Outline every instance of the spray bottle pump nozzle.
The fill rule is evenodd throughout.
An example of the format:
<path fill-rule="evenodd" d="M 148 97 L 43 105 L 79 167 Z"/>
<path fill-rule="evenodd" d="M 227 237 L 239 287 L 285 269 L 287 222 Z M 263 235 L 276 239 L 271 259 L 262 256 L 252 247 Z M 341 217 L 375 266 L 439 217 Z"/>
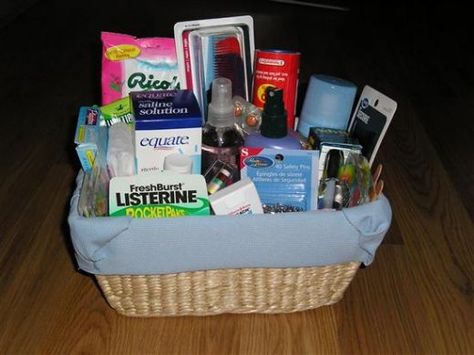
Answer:
<path fill-rule="evenodd" d="M 287 112 L 285 109 L 283 99 L 283 89 L 272 87 L 268 87 L 265 91 L 265 98 L 266 100 L 262 114 L 261 134 L 266 137 L 273 138 L 281 138 L 287 136 Z"/>
<path fill-rule="evenodd" d="M 208 107 L 208 117 L 207 121 L 212 125 L 216 127 L 223 127 L 232 126 L 235 120 L 232 98 L 232 85 L 231 80 L 225 78 L 216 78 L 212 83 L 212 99 Z"/>
<path fill-rule="evenodd" d="M 271 114 L 284 113 L 285 109 L 283 103 L 283 91 L 282 89 L 270 87 L 266 89 L 266 101 L 264 105 L 264 109 L 267 113 Z"/>

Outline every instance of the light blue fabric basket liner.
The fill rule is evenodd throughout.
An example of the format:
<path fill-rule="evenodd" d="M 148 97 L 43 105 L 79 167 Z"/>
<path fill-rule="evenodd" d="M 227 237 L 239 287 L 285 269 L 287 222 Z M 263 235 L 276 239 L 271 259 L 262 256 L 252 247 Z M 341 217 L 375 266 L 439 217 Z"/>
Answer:
<path fill-rule="evenodd" d="M 72 197 L 68 222 L 79 268 L 89 273 L 106 275 L 119 274 L 144 275 L 151 274 L 162 274 L 226 268 L 253 268 L 262 267 L 275 268 L 320 266 L 358 261 L 368 265 L 373 261 L 375 253 L 390 225 L 392 213 L 388 200 L 383 195 L 375 202 L 339 211 L 317 211 L 268 215 L 214 216 L 197 216 L 155 219 L 134 219 L 127 217 L 109 217 L 87 218 L 78 215 L 77 207 L 83 174 L 77 176 L 77 187 Z"/>

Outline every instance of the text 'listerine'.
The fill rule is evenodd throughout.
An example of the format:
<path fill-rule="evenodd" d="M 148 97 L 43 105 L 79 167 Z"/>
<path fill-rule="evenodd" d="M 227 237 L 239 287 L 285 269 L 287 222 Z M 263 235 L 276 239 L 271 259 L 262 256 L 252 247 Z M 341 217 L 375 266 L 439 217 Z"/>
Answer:
<path fill-rule="evenodd" d="M 153 184 L 142 186 L 130 185 L 130 192 L 124 193 L 116 193 L 117 206 L 134 206 L 156 204 L 168 204 L 191 203 L 197 202 L 197 190 L 183 190 L 183 183 L 173 184 L 160 184 Z"/>

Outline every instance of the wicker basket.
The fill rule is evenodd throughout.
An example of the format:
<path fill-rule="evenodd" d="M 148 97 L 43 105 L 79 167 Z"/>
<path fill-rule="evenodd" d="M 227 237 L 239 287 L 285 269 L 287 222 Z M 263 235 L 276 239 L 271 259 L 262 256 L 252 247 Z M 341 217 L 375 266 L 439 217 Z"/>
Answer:
<path fill-rule="evenodd" d="M 383 197 L 371 203 L 343 211 L 252 216 L 248 215 L 245 222 L 234 217 L 216 216 L 188 217 L 185 230 L 181 218 L 161 220 L 131 219 L 119 217 L 89 218 L 78 215 L 78 203 L 83 177 L 81 172 L 77 178 L 77 187 L 72 197 L 68 219 L 76 260 L 81 270 L 95 275 L 107 301 L 120 314 L 137 317 L 194 315 L 199 316 L 227 313 L 285 313 L 301 311 L 335 303 L 340 300 L 362 262 L 369 265 L 390 226 L 391 212 L 389 201 Z M 293 225 L 304 226 L 304 232 L 293 234 Z M 208 225 L 216 220 L 210 235 Z M 185 244 L 182 238 L 183 234 L 189 234 Z M 217 234 L 218 229 L 228 231 L 224 234 Z M 314 264 L 323 266 L 299 267 Z"/>
<path fill-rule="evenodd" d="M 223 269 L 159 275 L 96 275 L 100 286 L 110 305 L 123 315 L 140 317 L 192 315 L 197 316 L 212 315 L 224 313 L 284 313 L 301 311 L 335 303 L 340 300 L 359 267 L 359 262 L 317 267 L 289 268 L 267 268 Z"/>

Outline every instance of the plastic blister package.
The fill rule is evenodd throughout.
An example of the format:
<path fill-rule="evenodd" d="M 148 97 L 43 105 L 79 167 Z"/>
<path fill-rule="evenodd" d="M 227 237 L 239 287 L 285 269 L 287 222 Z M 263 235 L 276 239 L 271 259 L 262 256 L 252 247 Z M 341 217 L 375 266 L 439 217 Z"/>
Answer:
<path fill-rule="evenodd" d="M 230 185 L 236 181 L 238 177 L 237 171 L 237 167 L 235 166 L 220 160 L 216 160 L 207 170 L 204 175 L 206 182 L 209 195 L 211 195 L 221 189 L 225 187 Z"/>
<path fill-rule="evenodd" d="M 269 212 L 294 212 L 315 210 L 317 206 L 318 176 L 318 165 L 319 151 L 289 150 L 284 151 L 279 149 L 257 148 L 243 147 L 240 160 L 241 170 L 241 176 L 250 178 L 255 184 L 265 210 Z"/>
<path fill-rule="evenodd" d="M 210 100 L 210 93 L 213 80 L 219 77 L 223 77 L 231 80 L 233 95 L 237 95 L 249 100 L 252 81 L 253 60 L 254 50 L 253 19 L 249 16 L 236 17 L 180 22 L 176 24 L 174 28 L 178 60 L 180 71 L 180 77 L 184 87 L 193 91 L 200 105 L 205 120 L 207 116 L 207 105 Z"/>

